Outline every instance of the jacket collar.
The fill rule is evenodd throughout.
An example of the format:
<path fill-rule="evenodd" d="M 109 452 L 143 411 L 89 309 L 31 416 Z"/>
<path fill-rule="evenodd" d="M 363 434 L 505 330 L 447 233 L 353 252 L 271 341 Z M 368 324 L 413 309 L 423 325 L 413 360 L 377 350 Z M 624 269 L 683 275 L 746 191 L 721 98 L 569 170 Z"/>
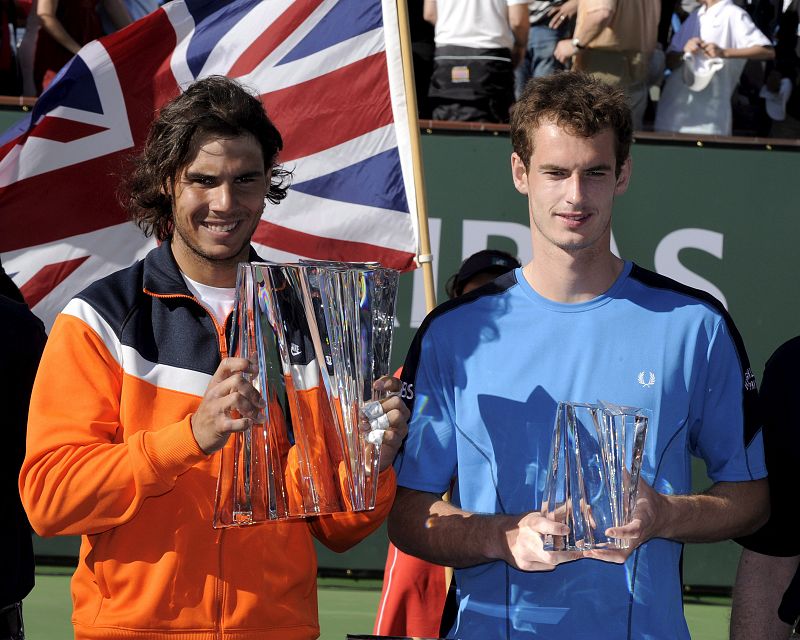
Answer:
<path fill-rule="evenodd" d="M 148 253 L 144 258 L 143 271 L 143 288 L 149 293 L 159 295 L 182 295 L 193 297 L 187 287 L 171 250 L 171 243 L 167 240 Z M 251 245 L 248 261 L 262 261 Z"/>

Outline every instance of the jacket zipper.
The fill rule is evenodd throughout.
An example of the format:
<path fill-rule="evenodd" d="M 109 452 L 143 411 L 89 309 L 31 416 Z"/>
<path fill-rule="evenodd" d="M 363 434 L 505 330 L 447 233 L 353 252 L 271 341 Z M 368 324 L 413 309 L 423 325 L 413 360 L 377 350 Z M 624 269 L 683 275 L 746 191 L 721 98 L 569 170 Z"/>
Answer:
<path fill-rule="evenodd" d="M 219 574 L 215 581 L 216 618 L 214 622 L 215 636 L 218 640 L 222 640 L 222 624 L 224 589 L 222 577 L 223 575 L 223 540 L 224 530 L 220 530 L 217 538 Z M 224 326 L 220 326 L 215 316 L 211 310 L 194 296 L 183 294 L 160 294 L 149 291 L 145 288 L 143 292 L 156 298 L 166 299 L 171 298 L 184 298 L 192 301 L 204 309 L 211 319 L 217 332 L 218 345 L 221 358 L 225 359 L 228 355 L 227 342 L 225 338 L 225 330 Z M 225 325 L 227 327 L 227 317 Z"/>
<path fill-rule="evenodd" d="M 215 635 L 218 640 L 222 640 L 222 627 L 224 588 L 224 584 L 222 579 L 223 573 L 223 540 L 224 530 L 220 530 L 217 541 L 218 551 L 219 575 L 216 579 L 216 586 L 215 593 L 217 609 L 215 627 Z"/>

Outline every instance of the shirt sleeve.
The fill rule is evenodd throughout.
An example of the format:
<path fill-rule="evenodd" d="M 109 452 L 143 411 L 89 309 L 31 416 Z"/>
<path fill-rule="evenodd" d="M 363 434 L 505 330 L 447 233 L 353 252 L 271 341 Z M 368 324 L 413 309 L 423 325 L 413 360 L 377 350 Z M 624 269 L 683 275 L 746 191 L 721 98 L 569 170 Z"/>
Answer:
<path fill-rule="evenodd" d="M 733 18 L 731 26 L 731 33 L 733 41 L 734 48 L 745 48 L 753 46 L 772 46 L 770 39 L 757 27 L 748 13 L 741 11 Z"/>
<path fill-rule="evenodd" d="M 411 412 L 408 435 L 395 464 L 398 476 L 398 485 L 420 491 L 441 494 L 447 490 L 456 471 L 457 461 L 455 424 L 451 418 L 453 385 L 448 372 L 452 370 L 446 361 L 442 363 L 433 333 L 424 324 L 413 341 L 403 369 L 403 394 Z"/>
<path fill-rule="evenodd" d="M 715 482 L 748 481 L 766 477 L 756 385 L 742 342 L 732 322 L 720 317 L 712 334 L 705 354 L 697 354 L 705 361 L 699 364 L 701 372 L 695 386 L 690 427 L 690 444 L 693 454 L 702 458 L 706 462 L 708 476 Z"/>
<path fill-rule="evenodd" d="M 388 467 L 378 476 L 378 487 L 375 508 L 371 510 L 356 512 L 341 512 L 309 519 L 308 523 L 313 535 L 328 548 L 336 552 L 341 552 L 345 551 L 359 542 L 378 528 L 388 515 L 394 500 L 396 489 L 395 473 L 392 467 Z"/>

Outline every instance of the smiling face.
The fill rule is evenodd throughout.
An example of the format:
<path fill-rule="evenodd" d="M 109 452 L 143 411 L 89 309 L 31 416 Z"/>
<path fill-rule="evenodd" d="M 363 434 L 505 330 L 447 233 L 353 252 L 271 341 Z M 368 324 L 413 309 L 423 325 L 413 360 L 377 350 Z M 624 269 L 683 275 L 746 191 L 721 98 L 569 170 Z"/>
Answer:
<path fill-rule="evenodd" d="M 574 136 L 550 121 L 543 121 L 533 132 L 530 166 L 527 170 L 517 153 L 512 154 L 512 171 L 515 187 L 528 198 L 534 256 L 539 252 L 559 250 L 574 255 L 588 251 L 610 255 L 610 225 L 614 197 L 626 191 L 630 176 L 630 157 L 626 160 L 616 176 L 615 139 L 612 129 L 607 129 L 592 137 Z"/>
<path fill-rule="evenodd" d="M 171 243 L 172 252 L 182 272 L 191 279 L 211 286 L 230 287 L 235 285 L 237 263 L 248 259 L 250 241 L 262 213 L 269 182 L 269 172 L 264 166 L 261 147 L 250 133 L 227 139 L 208 133 L 197 141 L 195 157 L 178 173 L 172 191 L 174 230 Z"/>

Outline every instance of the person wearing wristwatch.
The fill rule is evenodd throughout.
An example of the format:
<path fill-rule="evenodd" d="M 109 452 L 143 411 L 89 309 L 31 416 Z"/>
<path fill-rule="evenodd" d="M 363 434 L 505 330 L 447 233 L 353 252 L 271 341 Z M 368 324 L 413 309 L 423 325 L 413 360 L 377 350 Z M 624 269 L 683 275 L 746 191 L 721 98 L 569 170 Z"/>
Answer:
<path fill-rule="evenodd" d="M 533 0 L 528 4 L 530 26 L 527 49 L 524 61 L 516 69 L 516 92 L 519 97 L 528 80 L 532 78 L 543 77 L 564 69 L 566 67 L 554 57 L 554 50 L 559 41 L 570 36 L 574 26 L 574 18 L 577 12 L 578 0 Z"/>
<path fill-rule="evenodd" d="M 562 65 L 572 61 L 572 69 L 587 72 L 610 85 L 622 88 L 625 92 L 633 112 L 635 128 L 641 129 L 647 101 L 647 80 L 650 57 L 656 47 L 658 22 L 660 18 L 660 0 L 579 0 L 576 26 L 572 37 L 559 41 L 553 55 Z"/>

